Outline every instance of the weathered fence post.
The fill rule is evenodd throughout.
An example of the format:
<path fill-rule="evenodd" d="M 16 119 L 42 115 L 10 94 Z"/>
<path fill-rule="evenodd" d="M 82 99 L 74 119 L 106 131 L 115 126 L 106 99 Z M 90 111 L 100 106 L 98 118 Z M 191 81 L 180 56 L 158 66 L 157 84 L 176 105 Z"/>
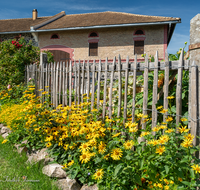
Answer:
<path fill-rule="evenodd" d="M 200 99 L 200 88 L 199 84 L 200 76 L 200 29 L 200 14 L 198 14 L 193 18 L 191 19 L 190 24 L 190 44 L 189 48 L 190 62 L 190 66 L 192 63 L 191 74 L 190 72 L 191 80 L 191 86 L 189 90 L 190 91 L 192 91 L 190 97 L 189 102 L 191 114 L 190 114 L 193 119 L 195 120 L 195 115 L 193 115 L 195 111 L 194 109 L 196 109 L 197 114 L 197 118 L 199 118 L 200 114 L 199 109 L 200 111 L 200 103 L 199 105 Z M 191 133 L 195 135 L 200 136 L 200 132 L 199 128 L 200 124 L 200 120 L 199 120 L 194 123 L 194 121 L 191 121 Z M 198 69 L 197 70 L 196 85 L 196 89 L 194 89 L 193 84 L 195 79 L 193 77 L 195 70 L 194 68 Z M 198 145 L 199 143 L 199 139 L 197 138 L 195 138 L 194 142 L 193 140 L 194 145 Z M 197 101 L 195 104 L 194 95 L 196 98 L 196 102 Z M 197 105 L 197 107 L 196 108 L 193 106 Z M 195 64 L 193 63 L 194 61 L 195 63 Z M 197 68 L 195 66 L 196 64 Z"/>

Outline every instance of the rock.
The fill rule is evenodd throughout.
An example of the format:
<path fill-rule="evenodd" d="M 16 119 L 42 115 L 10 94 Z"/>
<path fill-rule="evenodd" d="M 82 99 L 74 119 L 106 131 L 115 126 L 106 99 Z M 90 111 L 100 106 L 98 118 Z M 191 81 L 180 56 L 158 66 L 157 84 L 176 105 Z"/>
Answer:
<path fill-rule="evenodd" d="M 48 153 L 46 152 L 47 148 L 44 148 L 42 149 L 36 153 L 34 153 L 28 156 L 28 158 L 27 162 L 34 163 L 40 162 L 45 160 L 45 164 L 46 163 L 50 162 L 50 159 L 52 162 L 52 159 L 48 158 L 47 159 Z"/>
<path fill-rule="evenodd" d="M 62 190 L 70 190 L 67 183 L 66 179 L 59 179 L 61 180 L 57 180 L 55 183 L 58 187 L 59 188 Z"/>
<path fill-rule="evenodd" d="M 74 179 L 71 179 L 67 177 L 66 179 L 68 187 L 69 187 L 69 190 L 80 190 L 81 189 L 81 185 Z"/>
<path fill-rule="evenodd" d="M 5 133 L 1 136 L 5 139 L 9 134 L 8 133 Z"/>
<path fill-rule="evenodd" d="M 1 130 L 0 134 L 9 133 L 11 133 L 11 130 L 8 128 L 3 126 L 1 129 Z"/>
<path fill-rule="evenodd" d="M 81 189 L 82 190 L 98 190 L 97 184 L 96 184 L 92 186 L 83 185 Z"/>
<path fill-rule="evenodd" d="M 0 124 L 0 129 L 5 125 L 1 124 Z"/>
<path fill-rule="evenodd" d="M 61 165 L 55 163 L 53 164 L 52 164 L 44 166 L 42 170 L 43 174 L 44 174 L 50 177 L 54 177 L 62 179 L 62 178 L 66 178 L 66 176 L 67 176 L 65 171 L 63 170 Z"/>
<path fill-rule="evenodd" d="M 28 143 L 27 142 L 27 140 L 26 140 L 22 142 L 21 143 L 21 144 L 17 144 L 13 145 L 16 147 L 18 153 L 21 154 L 23 152 L 27 152 L 28 150 L 29 149 L 25 146 L 21 147 L 21 145 L 24 144 Z"/>

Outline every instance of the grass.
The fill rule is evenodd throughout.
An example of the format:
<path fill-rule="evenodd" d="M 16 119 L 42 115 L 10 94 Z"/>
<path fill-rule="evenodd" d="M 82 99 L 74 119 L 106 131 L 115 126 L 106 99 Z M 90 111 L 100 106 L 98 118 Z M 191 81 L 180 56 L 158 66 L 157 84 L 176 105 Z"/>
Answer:
<path fill-rule="evenodd" d="M 0 190 L 59 190 L 59 189 L 55 184 L 56 179 L 53 179 L 47 176 L 42 173 L 42 168 L 44 165 L 40 163 L 34 165 L 26 164 L 27 159 L 26 152 L 21 155 L 16 152 L 18 151 L 14 151 L 15 148 L 10 144 L 8 143 L 2 144 L 3 139 L 0 135 Z M 32 180 L 36 180 L 37 181 L 32 182 L 30 181 Z"/>

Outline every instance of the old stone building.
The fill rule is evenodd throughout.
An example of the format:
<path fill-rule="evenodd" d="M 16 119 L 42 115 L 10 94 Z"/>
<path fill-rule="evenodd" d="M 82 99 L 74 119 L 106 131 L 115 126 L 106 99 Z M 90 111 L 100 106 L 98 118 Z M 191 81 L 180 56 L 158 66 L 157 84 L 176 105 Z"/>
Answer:
<path fill-rule="evenodd" d="M 149 55 L 155 55 L 156 50 L 158 51 L 159 59 L 163 59 L 165 50 L 166 50 L 174 31 L 176 24 L 181 22 L 180 18 L 153 16 L 138 15 L 134 14 L 117 12 L 108 12 L 92 13 L 68 15 L 63 11 L 56 15 L 47 17 L 38 17 L 38 13 L 36 9 L 33 9 L 32 18 L 0 20 L 0 40 L 4 40 L 16 37 L 20 34 L 25 37 L 26 40 L 32 40 L 35 45 L 39 46 L 41 50 L 50 50 L 54 55 L 56 61 L 60 60 L 65 61 L 69 59 L 74 60 L 82 59 L 80 60 L 105 59 L 107 56 L 109 60 L 120 54 L 123 60 L 128 56 L 133 59 L 135 54 L 137 54 L 139 60 L 143 59 L 141 55 L 146 53 Z"/>

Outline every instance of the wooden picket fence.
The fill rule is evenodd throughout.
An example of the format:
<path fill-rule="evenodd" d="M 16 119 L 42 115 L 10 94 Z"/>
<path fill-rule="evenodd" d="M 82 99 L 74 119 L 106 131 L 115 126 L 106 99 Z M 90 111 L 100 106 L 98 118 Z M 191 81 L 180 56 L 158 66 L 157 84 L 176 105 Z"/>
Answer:
<path fill-rule="evenodd" d="M 122 99 L 122 77 L 125 77 L 124 92 L 124 106 L 123 104 L 124 113 L 123 111 L 124 122 L 127 118 L 127 103 L 128 81 L 130 73 L 133 74 L 132 109 L 132 122 L 134 122 L 135 115 L 136 79 L 137 72 L 143 71 L 144 80 L 143 91 L 143 114 L 147 115 L 148 91 L 148 73 L 153 70 L 154 74 L 153 95 L 152 110 L 152 127 L 155 127 L 157 123 L 157 115 L 156 104 L 159 96 L 158 89 L 158 70 L 164 70 L 164 86 L 163 90 L 164 96 L 164 109 L 168 109 L 169 84 L 175 75 L 170 78 L 169 73 L 170 70 L 177 70 L 178 78 L 177 77 L 176 100 L 176 125 L 180 122 L 182 111 L 182 76 L 183 70 L 190 70 L 189 93 L 189 98 L 188 102 L 189 112 L 189 126 L 191 129 L 191 133 L 196 136 L 197 132 L 197 104 L 198 100 L 197 85 L 197 67 L 194 63 L 190 63 L 190 60 L 184 60 L 183 57 L 183 50 L 182 50 L 179 61 L 169 61 L 167 51 L 165 54 L 165 62 L 158 62 L 158 54 L 156 51 L 155 62 L 149 62 L 147 54 L 143 63 L 137 61 L 137 56 L 136 54 L 133 62 L 129 62 L 129 58 L 126 59 L 126 63 L 121 63 L 120 55 L 117 61 L 115 57 L 110 65 L 107 58 L 104 62 L 99 60 L 97 64 L 95 60 L 91 63 L 88 61 L 72 61 L 68 64 L 63 62 L 59 63 L 44 64 L 40 64 L 40 66 L 32 65 L 27 66 L 26 71 L 27 82 L 31 78 L 36 81 L 36 94 L 40 96 L 42 92 L 38 89 L 42 89 L 51 94 L 51 101 L 54 107 L 56 107 L 60 104 L 72 106 L 72 96 L 74 96 L 75 104 L 80 104 L 83 100 L 83 94 L 87 93 L 88 100 L 86 101 L 91 101 L 91 109 L 94 109 L 95 99 L 95 93 L 97 93 L 97 98 L 96 100 L 97 110 L 100 106 L 100 85 L 102 77 L 100 76 L 104 75 L 104 85 L 103 89 L 104 93 L 103 98 L 103 112 L 102 116 L 105 120 L 107 106 L 109 110 L 108 118 L 111 118 L 113 107 L 112 102 L 113 82 L 117 75 L 118 83 L 118 110 L 117 115 L 121 117 Z M 167 111 L 163 116 L 163 120 L 164 122 L 168 114 Z M 146 129 L 146 124 L 142 123 L 142 129 Z M 109 99 L 106 93 L 109 86 Z M 106 85 L 109 78 L 110 80 L 110 85 Z M 196 146 L 196 137 L 193 142 Z M 91 99 L 89 100 L 90 94 L 91 92 Z"/>

